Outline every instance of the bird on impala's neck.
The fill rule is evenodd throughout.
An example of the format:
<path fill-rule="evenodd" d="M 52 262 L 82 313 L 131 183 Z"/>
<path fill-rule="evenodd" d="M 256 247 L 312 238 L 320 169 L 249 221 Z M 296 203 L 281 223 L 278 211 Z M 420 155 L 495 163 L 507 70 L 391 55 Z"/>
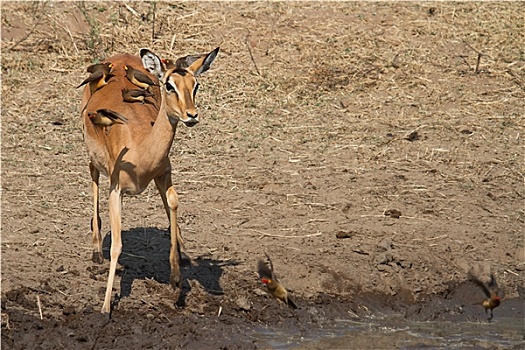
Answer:
<path fill-rule="evenodd" d="M 144 89 L 139 89 L 131 90 L 127 88 L 122 88 L 122 96 L 124 101 L 127 102 L 140 102 L 144 104 L 146 98 L 149 97 L 153 96 L 153 94 Z"/>
<path fill-rule="evenodd" d="M 95 64 L 88 67 L 86 71 L 92 74 L 87 78 L 79 85 L 76 87 L 78 88 L 88 83 L 90 88 L 91 96 L 93 93 L 107 84 L 110 78 L 114 76 L 112 73 L 113 65 L 110 61 L 105 63 Z"/>
<path fill-rule="evenodd" d="M 166 70 L 175 69 L 176 67 L 175 63 L 170 59 L 163 59 L 161 60 L 164 65 Z"/>
<path fill-rule="evenodd" d="M 158 86 L 158 84 L 151 79 L 147 74 L 141 71 L 136 69 L 129 65 L 124 65 L 123 67 L 125 70 L 127 79 L 135 85 L 147 90 L 147 91 L 151 92 L 151 86 Z"/>
<path fill-rule="evenodd" d="M 486 313 L 490 311 L 488 318 L 489 323 L 493 317 L 493 309 L 497 307 L 501 304 L 501 298 L 500 294 L 501 292 L 498 285 L 493 273 L 490 274 L 490 280 L 488 284 L 486 284 L 480 280 L 470 271 L 468 273 L 468 278 L 482 290 L 486 297 L 483 301 L 475 303 L 476 304 L 481 304 L 485 309 Z"/>
<path fill-rule="evenodd" d="M 297 308 L 296 304 L 293 302 L 284 286 L 279 282 L 275 275 L 270 257 L 266 254 L 270 267 L 263 261 L 259 259 L 258 266 L 258 272 L 262 282 L 266 285 L 269 293 L 274 297 L 288 306 L 293 309 Z"/>

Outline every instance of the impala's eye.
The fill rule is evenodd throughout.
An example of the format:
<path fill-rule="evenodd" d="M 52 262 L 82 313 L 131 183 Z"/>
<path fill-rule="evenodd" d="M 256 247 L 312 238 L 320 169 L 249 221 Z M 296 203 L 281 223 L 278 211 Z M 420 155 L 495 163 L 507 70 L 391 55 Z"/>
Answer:
<path fill-rule="evenodd" d="M 166 87 L 167 91 L 171 92 L 175 92 L 176 90 L 174 86 L 174 84 L 173 86 L 170 82 L 166 82 Z"/>
<path fill-rule="evenodd" d="M 197 83 L 196 84 L 193 91 L 193 96 L 195 97 L 196 94 L 200 85 L 201 84 Z"/>

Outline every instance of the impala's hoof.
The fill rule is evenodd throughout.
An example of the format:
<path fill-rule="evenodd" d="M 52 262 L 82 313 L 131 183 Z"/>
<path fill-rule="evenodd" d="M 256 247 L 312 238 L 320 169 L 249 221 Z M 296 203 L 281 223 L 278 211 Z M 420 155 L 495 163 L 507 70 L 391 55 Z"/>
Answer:
<path fill-rule="evenodd" d="M 111 309 L 109 303 L 108 305 L 104 304 L 101 310 L 101 314 L 106 314 L 109 318 L 111 314 Z"/>
<path fill-rule="evenodd" d="M 180 271 L 175 271 L 177 272 L 172 271 L 170 275 L 170 283 L 172 287 L 175 291 L 180 291 L 182 286 L 182 277 Z"/>
<path fill-rule="evenodd" d="M 104 261 L 102 252 L 98 252 L 94 251 L 92 257 L 92 261 L 97 264 L 102 264 Z"/>

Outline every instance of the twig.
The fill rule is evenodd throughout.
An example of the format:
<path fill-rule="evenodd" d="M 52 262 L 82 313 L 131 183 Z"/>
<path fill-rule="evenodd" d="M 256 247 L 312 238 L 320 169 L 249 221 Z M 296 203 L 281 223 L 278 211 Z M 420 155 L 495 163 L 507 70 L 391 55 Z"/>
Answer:
<path fill-rule="evenodd" d="M 318 233 L 295 236 L 280 235 L 276 234 L 271 234 L 256 230 L 252 229 L 250 230 L 252 231 L 263 236 L 275 237 L 284 238 L 301 238 L 317 236 L 322 235 L 322 232 L 318 232 Z"/>
<path fill-rule="evenodd" d="M 139 13 L 131 7 L 129 5 L 125 4 L 125 6 L 131 13 L 137 17 L 141 17 Z"/>
<path fill-rule="evenodd" d="M 43 317 L 41 304 L 40 299 L 38 294 L 37 296 L 37 300 L 38 310 L 39 308 L 40 319 L 43 320 Z"/>
<path fill-rule="evenodd" d="M 448 236 L 446 233 L 445 235 L 433 237 L 432 238 L 428 238 L 427 241 L 435 240 L 443 238 L 447 238 Z"/>
<path fill-rule="evenodd" d="M 173 34 L 170 44 L 170 52 L 173 52 L 173 48 L 176 38 L 176 34 Z"/>
<path fill-rule="evenodd" d="M 218 315 L 217 315 L 219 318 L 222 312 L 222 306 L 220 306 L 218 311 Z"/>
<path fill-rule="evenodd" d="M 516 276 L 519 276 L 519 274 L 515 272 L 508 269 L 505 269 L 504 271 L 512 274 Z"/>
<path fill-rule="evenodd" d="M 475 70 L 475 74 L 477 74 L 479 73 L 479 69 L 480 61 L 482 56 L 486 56 L 484 54 L 474 48 L 467 42 L 463 39 L 463 43 L 478 54 Z"/>
<path fill-rule="evenodd" d="M 248 49 L 249 54 L 254 65 L 257 73 L 259 76 L 263 76 L 262 75 L 254 58 L 249 42 L 248 38 L 249 36 L 249 32 L 246 36 L 245 41 L 245 43 Z"/>

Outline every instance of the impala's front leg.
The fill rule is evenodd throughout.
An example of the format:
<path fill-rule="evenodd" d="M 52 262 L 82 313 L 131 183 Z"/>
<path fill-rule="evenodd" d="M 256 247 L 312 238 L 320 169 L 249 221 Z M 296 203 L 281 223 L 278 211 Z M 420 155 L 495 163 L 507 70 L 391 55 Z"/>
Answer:
<path fill-rule="evenodd" d="M 179 228 L 177 222 L 178 196 L 172 185 L 167 190 L 166 194 L 170 211 L 170 234 L 171 238 L 170 257 L 171 272 L 170 275 L 170 282 L 172 286 L 176 291 L 180 291 L 182 281 L 182 277 L 179 264 L 181 256 L 181 237 Z"/>
<path fill-rule="evenodd" d="M 171 170 L 163 175 L 155 179 L 155 182 L 163 200 L 165 199 L 169 210 L 170 232 L 171 239 L 170 256 L 170 263 L 171 267 L 170 282 L 176 292 L 180 292 L 182 277 L 180 270 L 180 263 L 182 238 L 180 232 L 177 222 L 178 196 L 172 184 L 171 177 Z"/>
<path fill-rule="evenodd" d="M 103 263 L 102 245 L 101 228 L 101 219 L 99 215 L 99 181 L 100 173 L 90 161 L 89 167 L 92 180 L 93 204 L 93 216 L 91 220 L 92 239 L 94 248 L 92 257 L 92 261 L 99 264 Z"/>
<path fill-rule="evenodd" d="M 122 250 L 121 227 L 121 206 L 122 198 L 120 188 L 117 186 L 112 185 L 110 190 L 109 201 L 109 211 L 111 230 L 111 248 L 110 253 L 111 259 L 107 287 L 104 302 L 101 313 L 109 313 L 111 304 L 111 296 L 116 270 L 118 260 Z"/>

